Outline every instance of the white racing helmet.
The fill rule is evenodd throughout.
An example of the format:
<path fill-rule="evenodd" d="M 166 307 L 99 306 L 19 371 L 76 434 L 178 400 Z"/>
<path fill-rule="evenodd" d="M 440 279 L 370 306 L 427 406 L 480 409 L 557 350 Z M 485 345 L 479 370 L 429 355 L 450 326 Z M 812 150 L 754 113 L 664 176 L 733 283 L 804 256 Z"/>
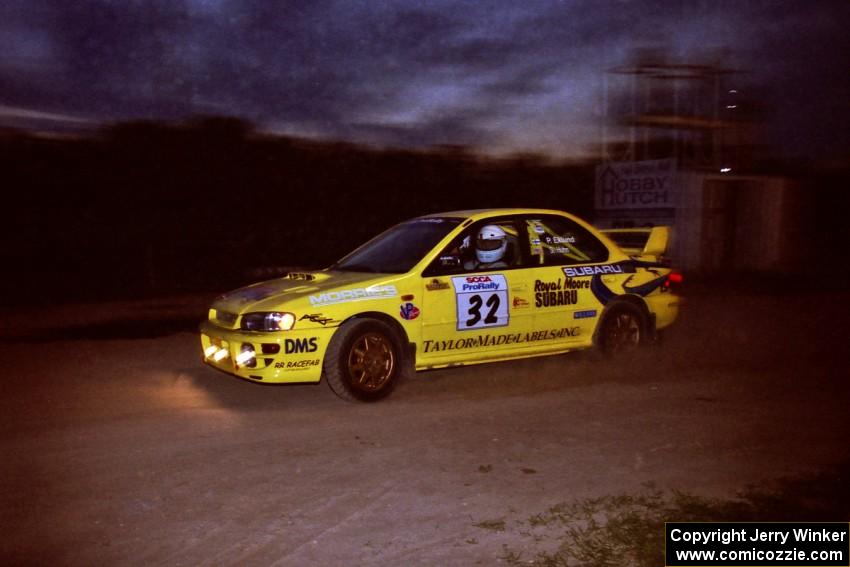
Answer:
<path fill-rule="evenodd" d="M 486 225 L 480 229 L 476 243 L 476 255 L 479 262 L 488 264 L 500 261 L 503 257 L 507 246 L 507 240 L 505 231 L 501 227 L 494 225 Z"/>

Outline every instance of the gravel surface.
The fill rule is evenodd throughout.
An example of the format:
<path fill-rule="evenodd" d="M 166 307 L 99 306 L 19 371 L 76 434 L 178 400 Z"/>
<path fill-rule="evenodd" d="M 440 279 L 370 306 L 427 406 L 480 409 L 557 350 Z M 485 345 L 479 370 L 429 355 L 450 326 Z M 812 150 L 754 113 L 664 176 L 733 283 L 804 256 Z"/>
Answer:
<path fill-rule="evenodd" d="M 401 384 L 389 399 L 372 405 L 343 403 L 324 386 L 263 386 L 239 380 L 200 365 L 194 324 L 203 317 L 208 297 L 14 310 L 3 315 L 0 366 L 0 483 L 0 556 L 6 564 L 119 565 L 492 565 L 501 562 L 506 549 L 533 552 L 531 539 L 518 535 L 528 517 L 562 501 L 640 490 L 644 483 L 706 496 L 731 497 L 748 485 L 817 471 L 848 460 L 848 330 L 848 293 L 736 293 L 723 289 L 706 289 L 689 298 L 681 320 L 662 343 L 629 360 L 610 361 L 585 353 L 423 373 Z"/>

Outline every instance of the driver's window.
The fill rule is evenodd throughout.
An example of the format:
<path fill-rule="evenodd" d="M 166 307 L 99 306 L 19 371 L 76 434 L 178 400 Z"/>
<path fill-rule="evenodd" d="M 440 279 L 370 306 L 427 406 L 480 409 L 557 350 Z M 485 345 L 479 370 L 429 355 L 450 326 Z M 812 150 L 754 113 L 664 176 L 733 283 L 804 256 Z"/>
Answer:
<path fill-rule="evenodd" d="M 523 263 L 520 241 L 520 234 L 516 222 L 509 220 L 494 221 L 488 220 L 472 225 L 442 251 L 435 261 L 427 271 L 425 275 L 444 275 L 483 271 L 488 271 L 521 267 Z"/>

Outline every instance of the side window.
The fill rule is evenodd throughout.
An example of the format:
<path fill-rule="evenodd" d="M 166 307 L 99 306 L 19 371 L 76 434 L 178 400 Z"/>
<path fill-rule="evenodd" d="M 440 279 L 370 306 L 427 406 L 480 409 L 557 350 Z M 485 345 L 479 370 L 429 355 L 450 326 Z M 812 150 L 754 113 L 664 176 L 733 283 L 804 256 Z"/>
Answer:
<path fill-rule="evenodd" d="M 533 265 L 565 265 L 607 261 L 609 253 L 605 245 L 586 229 L 568 218 L 547 216 L 526 219 L 526 229 L 528 236 L 529 250 Z"/>
<path fill-rule="evenodd" d="M 473 224 L 440 253 L 433 264 L 424 272 L 424 276 L 459 274 L 478 271 L 484 271 L 522 267 L 524 263 L 522 247 L 525 240 L 520 229 L 523 225 L 517 220 L 489 220 Z"/>

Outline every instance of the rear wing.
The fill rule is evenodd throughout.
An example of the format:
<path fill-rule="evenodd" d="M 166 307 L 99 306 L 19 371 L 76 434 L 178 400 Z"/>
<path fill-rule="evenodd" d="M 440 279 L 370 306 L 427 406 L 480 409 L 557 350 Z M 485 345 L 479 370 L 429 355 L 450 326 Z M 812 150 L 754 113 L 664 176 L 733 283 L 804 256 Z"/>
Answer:
<path fill-rule="evenodd" d="M 667 254 L 671 231 L 669 226 L 657 226 L 650 228 L 629 228 L 605 229 L 601 231 L 618 245 L 626 254 L 650 261 L 659 261 Z"/>

